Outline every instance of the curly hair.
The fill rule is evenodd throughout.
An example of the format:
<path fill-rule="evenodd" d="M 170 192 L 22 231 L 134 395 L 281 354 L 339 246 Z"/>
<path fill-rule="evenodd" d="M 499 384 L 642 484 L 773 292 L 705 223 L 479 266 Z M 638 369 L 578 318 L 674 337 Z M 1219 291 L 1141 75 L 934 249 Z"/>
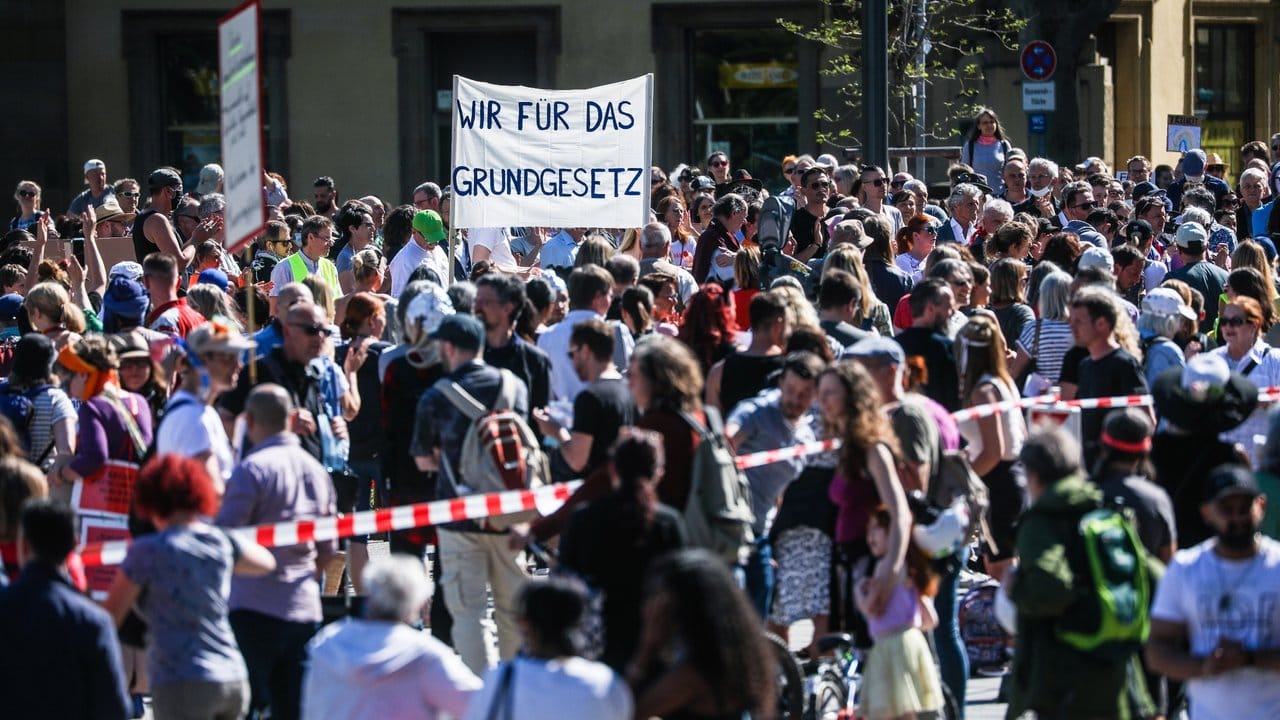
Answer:
<path fill-rule="evenodd" d="M 632 372 L 638 372 L 649 385 L 652 395 L 650 402 L 651 408 L 693 412 L 701 409 L 701 395 L 703 387 L 703 374 L 701 368 L 689 348 L 682 343 L 661 335 L 647 336 L 636 346 L 632 356 Z"/>
<path fill-rule="evenodd" d="M 735 322 L 731 297 L 718 283 L 705 283 L 701 289 L 690 297 L 681 322 L 678 339 L 691 349 L 704 366 L 710 366 L 715 361 L 717 353 L 725 343 L 733 342 Z"/>
<path fill-rule="evenodd" d="M 837 423 L 827 428 L 828 437 L 840 437 L 843 442 L 839 460 L 839 470 L 846 478 L 856 478 L 865 471 L 868 451 L 877 444 L 886 444 L 895 457 L 899 455 L 899 443 L 889 423 L 887 416 L 882 412 L 879 391 L 874 381 L 860 363 L 850 360 L 837 363 L 825 369 L 818 379 L 830 376 L 842 386 L 846 399 L 844 404 L 848 414 Z"/>
<path fill-rule="evenodd" d="M 1078 234 L 1068 231 L 1061 231 L 1053 234 L 1046 243 L 1044 251 L 1041 258 L 1041 262 L 1048 261 L 1064 269 L 1070 273 L 1075 271 L 1078 259 L 1083 252 L 1083 248 Z"/>
<path fill-rule="evenodd" d="M 204 464 L 191 458 L 174 454 L 162 454 L 149 461 L 139 472 L 135 488 L 134 504 L 138 514 L 146 517 L 167 518 L 181 512 L 188 512 L 211 517 L 218 509 L 218 497 L 212 480 Z"/>
<path fill-rule="evenodd" d="M 685 549 L 667 555 L 652 565 L 646 596 L 664 593 L 671 600 L 667 605 L 669 625 L 675 637 L 670 639 L 685 649 L 684 662 L 701 677 L 710 691 L 718 715 L 760 714 L 770 711 L 776 701 L 774 671 L 758 618 L 724 562 L 704 549 Z"/>

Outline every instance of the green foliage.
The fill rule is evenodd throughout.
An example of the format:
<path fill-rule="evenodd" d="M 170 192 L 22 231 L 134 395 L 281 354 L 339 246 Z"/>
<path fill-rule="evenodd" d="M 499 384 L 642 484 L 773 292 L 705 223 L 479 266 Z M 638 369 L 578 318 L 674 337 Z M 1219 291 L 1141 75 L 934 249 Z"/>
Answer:
<path fill-rule="evenodd" d="M 891 143 L 905 144 L 916 135 L 917 117 L 914 102 L 915 83 L 923 81 L 933 94 L 943 81 L 948 92 L 944 114 L 926 118 L 925 136 L 936 141 L 956 137 L 956 120 L 972 117 L 980 103 L 975 102 L 984 76 L 979 58 L 990 47 L 1016 50 L 1018 34 L 1028 23 L 1008 8 L 990 9 L 980 0 L 928 0 L 923 25 L 915 12 L 916 0 L 889 0 L 888 53 Z M 846 144 L 858 140 L 852 128 L 860 117 L 862 57 L 861 3 L 853 0 L 822 0 L 827 7 L 825 23 L 810 28 L 781 18 L 778 25 L 804 39 L 821 45 L 828 60 L 820 72 L 836 82 L 835 88 L 841 107 L 816 111 L 815 116 L 823 126 L 816 139 L 820 143 Z M 929 49 L 921 63 L 920 52 L 922 46 Z"/>

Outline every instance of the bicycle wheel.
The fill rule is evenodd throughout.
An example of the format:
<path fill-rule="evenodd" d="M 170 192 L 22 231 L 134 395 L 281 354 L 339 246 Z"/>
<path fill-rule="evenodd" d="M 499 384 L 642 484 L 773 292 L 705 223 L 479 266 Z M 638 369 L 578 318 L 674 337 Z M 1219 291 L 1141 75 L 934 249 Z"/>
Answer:
<path fill-rule="evenodd" d="M 812 704 L 806 711 L 806 717 L 815 720 L 835 720 L 840 712 L 845 709 L 848 689 L 839 674 L 828 670 L 823 672 L 815 683 L 811 694 Z"/>
<path fill-rule="evenodd" d="M 944 702 L 943 706 L 938 715 L 939 720 L 958 720 L 962 716 L 959 704 L 949 688 L 945 684 L 941 684 L 940 687 L 942 691 Z"/>
<path fill-rule="evenodd" d="M 774 634 L 765 631 L 764 635 L 772 651 L 777 669 L 778 695 L 778 716 L 780 720 L 801 720 L 804 709 L 804 684 L 799 665 L 786 642 Z"/>

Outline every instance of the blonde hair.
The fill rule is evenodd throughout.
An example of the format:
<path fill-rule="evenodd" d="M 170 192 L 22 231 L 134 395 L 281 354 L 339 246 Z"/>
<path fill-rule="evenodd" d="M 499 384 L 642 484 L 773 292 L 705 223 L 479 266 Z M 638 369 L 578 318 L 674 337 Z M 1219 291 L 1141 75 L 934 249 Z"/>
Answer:
<path fill-rule="evenodd" d="M 243 325 L 239 319 L 239 313 L 228 294 L 216 286 L 208 283 L 198 283 L 188 289 L 187 299 L 190 306 L 207 320 L 212 320 L 219 316 L 230 321 L 243 331 Z"/>
<path fill-rule="evenodd" d="M 356 281 L 363 284 L 375 277 L 382 275 L 385 269 L 385 258 L 376 248 L 367 247 L 352 255 L 352 273 Z"/>
<path fill-rule="evenodd" d="M 74 333 L 84 333 L 86 326 L 86 321 L 82 310 L 72 303 L 66 288 L 56 281 L 46 281 L 33 286 L 25 295 L 25 304 L 28 308 L 37 310 L 43 315 Z"/>
<path fill-rule="evenodd" d="M 628 228 L 625 232 L 616 252 L 619 254 L 628 254 L 639 250 L 640 231 L 635 228 Z"/>
<path fill-rule="evenodd" d="M 819 318 L 813 305 L 805 296 L 802 290 L 790 285 L 780 285 L 770 288 L 769 292 L 784 299 L 793 312 L 796 327 L 808 327 L 820 330 Z"/>
<path fill-rule="evenodd" d="M 300 282 L 311 290 L 313 296 L 314 304 L 322 308 L 329 322 L 333 322 L 335 318 L 335 300 L 333 290 L 320 276 L 313 274 L 305 278 Z"/>
<path fill-rule="evenodd" d="M 864 264 L 864 255 L 855 245 L 841 244 L 830 250 L 827 255 L 822 270 L 823 274 L 832 269 L 839 269 L 850 273 L 856 278 L 861 290 L 861 299 L 856 320 L 861 321 L 871 317 L 875 310 L 877 298 L 871 288 L 870 282 Z"/>
<path fill-rule="evenodd" d="M 962 394 L 967 397 L 978 385 L 983 376 L 993 376 L 1002 380 L 1008 389 L 1016 387 L 1008 371 L 1005 355 L 1006 346 L 1002 332 L 996 320 L 986 313 L 979 313 L 970 318 L 960 330 L 955 341 L 955 350 L 962 386 Z"/>
<path fill-rule="evenodd" d="M 1264 281 L 1263 285 L 1269 294 L 1269 298 L 1273 301 L 1280 295 L 1275 286 L 1271 266 L 1261 245 L 1252 240 L 1244 240 L 1237 247 L 1231 258 L 1231 264 L 1232 268 L 1250 267 L 1259 271 Z"/>
<path fill-rule="evenodd" d="M 761 259 L 759 250 L 752 246 L 744 246 L 736 255 L 734 263 L 734 278 L 738 289 L 760 289 L 761 285 L 760 268 Z"/>

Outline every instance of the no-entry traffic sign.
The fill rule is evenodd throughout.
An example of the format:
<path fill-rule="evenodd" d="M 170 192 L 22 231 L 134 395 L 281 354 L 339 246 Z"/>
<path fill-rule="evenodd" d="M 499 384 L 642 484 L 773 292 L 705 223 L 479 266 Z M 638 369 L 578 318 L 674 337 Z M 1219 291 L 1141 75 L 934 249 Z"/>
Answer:
<path fill-rule="evenodd" d="M 1029 43 L 1022 49 L 1020 56 L 1020 62 L 1023 73 L 1030 81 L 1045 81 L 1051 79 L 1056 69 L 1057 61 L 1055 49 L 1048 42 L 1037 40 Z"/>

